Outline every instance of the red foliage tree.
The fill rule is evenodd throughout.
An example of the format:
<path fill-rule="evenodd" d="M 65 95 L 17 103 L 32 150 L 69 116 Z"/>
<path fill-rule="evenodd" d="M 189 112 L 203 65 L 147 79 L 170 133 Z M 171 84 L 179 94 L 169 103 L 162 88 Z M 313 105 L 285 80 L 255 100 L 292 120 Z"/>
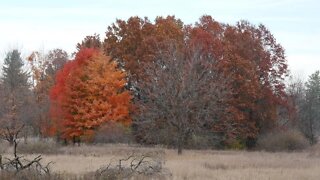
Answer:
<path fill-rule="evenodd" d="M 268 130 L 274 126 L 277 119 L 277 108 L 282 105 L 285 105 L 284 78 L 287 74 L 287 67 L 283 49 L 276 41 L 270 32 L 262 25 L 256 27 L 245 21 L 241 21 L 235 26 L 218 23 L 209 16 L 203 16 L 190 33 L 192 42 L 202 44 L 205 51 L 216 59 L 219 68 L 231 84 L 230 91 L 233 93 L 228 102 L 229 106 L 229 110 L 233 117 L 231 122 L 224 120 L 217 126 L 219 130 L 224 131 L 230 136 L 239 136 L 245 138 L 255 138 L 260 131 Z"/>
<path fill-rule="evenodd" d="M 81 49 L 77 54 L 75 60 L 68 62 L 60 72 L 56 75 L 56 83 L 51 92 L 52 107 L 51 112 L 53 120 L 49 133 L 61 135 L 61 138 L 77 140 L 91 138 L 97 128 L 106 122 L 111 121 L 115 121 L 130 125 L 131 120 L 129 116 L 129 111 L 131 95 L 128 91 L 124 90 L 126 82 L 125 78 L 126 74 L 117 68 L 117 63 L 97 50 L 93 49 Z"/>

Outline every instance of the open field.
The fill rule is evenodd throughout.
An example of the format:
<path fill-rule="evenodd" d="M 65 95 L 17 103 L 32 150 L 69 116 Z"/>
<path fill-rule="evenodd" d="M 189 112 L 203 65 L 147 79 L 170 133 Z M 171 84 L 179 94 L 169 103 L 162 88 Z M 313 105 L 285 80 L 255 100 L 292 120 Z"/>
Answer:
<path fill-rule="evenodd" d="M 171 179 L 184 179 L 201 180 L 205 179 L 234 180 L 283 180 L 287 179 L 294 180 L 316 180 L 320 179 L 320 147 L 314 147 L 302 152 L 297 152 L 287 153 L 283 152 L 271 153 L 267 152 L 229 151 L 201 150 L 185 150 L 182 155 L 178 156 L 175 150 L 159 148 L 151 148 L 139 147 L 117 144 L 109 144 L 107 145 L 99 145 L 93 146 L 83 145 L 79 147 L 74 146 L 60 147 L 58 154 L 44 154 L 43 157 L 45 162 L 53 161 L 52 171 L 67 174 L 83 174 L 94 171 L 107 164 L 111 161 L 115 161 L 133 152 L 144 153 L 157 151 L 162 153 L 165 158 L 165 166 L 172 174 Z M 25 155 L 28 157 L 32 157 L 36 155 Z M 4 155 L 8 153 L 8 149 Z"/>

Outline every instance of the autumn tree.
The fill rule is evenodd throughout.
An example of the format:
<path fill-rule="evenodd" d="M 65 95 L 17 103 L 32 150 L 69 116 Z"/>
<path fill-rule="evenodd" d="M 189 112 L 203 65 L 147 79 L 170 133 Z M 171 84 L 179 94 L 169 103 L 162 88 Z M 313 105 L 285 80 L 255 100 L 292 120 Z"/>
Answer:
<path fill-rule="evenodd" d="M 284 79 L 288 73 L 286 60 L 283 47 L 276 40 L 268 29 L 263 25 L 255 26 L 246 21 L 241 21 L 234 25 L 224 24 L 216 21 L 210 16 L 201 16 L 200 21 L 192 25 L 185 25 L 178 19 L 169 15 L 167 18 L 157 17 L 154 23 L 150 22 L 147 18 L 131 17 L 127 21 L 119 20 L 108 28 L 104 44 L 105 52 L 118 61 L 129 74 L 129 83 L 136 94 L 141 95 L 138 91 L 143 91 L 133 84 L 142 81 L 148 81 L 148 77 L 143 69 L 154 63 L 157 60 L 159 51 L 163 54 L 167 53 L 170 48 L 166 42 L 172 42 L 176 44 L 177 51 L 184 51 L 185 46 L 200 47 L 198 50 L 201 54 L 209 59 L 215 59 L 217 72 L 226 79 L 231 86 L 226 90 L 230 95 L 226 103 L 229 116 L 225 118 L 221 118 L 216 124 L 214 131 L 225 134 L 225 138 L 232 140 L 239 139 L 241 142 L 253 145 L 258 134 L 263 133 L 272 129 L 278 125 L 279 116 L 278 112 L 279 108 L 289 108 L 286 99 Z"/>
<path fill-rule="evenodd" d="M 106 39 L 105 37 L 104 43 L 105 53 L 106 53 L 119 62 L 120 65 L 126 69 L 130 76 L 138 76 L 136 71 L 141 71 L 141 68 L 139 68 L 139 62 L 143 62 L 142 55 L 144 54 L 139 53 L 139 48 L 143 41 L 143 36 L 151 33 L 149 29 L 151 29 L 152 25 L 150 21 L 146 18 L 142 19 L 138 17 L 131 17 L 126 21 L 118 19 L 115 23 L 108 27 L 106 34 Z"/>
<path fill-rule="evenodd" d="M 52 133 L 59 135 L 63 138 L 68 140 L 79 141 L 80 139 L 87 140 L 91 138 L 94 134 L 95 130 L 105 123 L 111 121 L 119 122 L 125 124 L 130 124 L 131 120 L 129 116 L 130 101 L 131 97 L 129 91 L 124 90 L 126 73 L 118 69 L 116 62 L 111 60 L 109 57 L 104 55 L 99 51 L 95 49 L 88 49 L 84 48 L 78 52 L 75 59 L 65 64 L 64 68 L 56 75 L 56 84 L 51 90 L 51 101 L 52 99 L 51 113 L 53 120 Z"/>
<path fill-rule="evenodd" d="M 125 69 L 128 74 L 128 88 L 132 90 L 135 96 L 139 95 L 138 90 L 136 85 L 137 81 L 146 77 L 144 74 L 144 65 L 152 63 L 158 51 L 167 47 L 161 47 L 162 45 L 166 45 L 166 43 L 160 43 L 172 40 L 179 44 L 181 46 L 184 42 L 183 22 L 173 16 L 168 16 L 165 18 L 161 17 L 157 17 L 153 24 L 148 18 L 130 17 L 127 21 L 118 19 L 115 23 L 108 27 L 105 40 L 104 41 L 104 52 L 109 55 L 118 62 L 123 69 Z"/>
<path fill-rule="evenodd" d="M 221 117 L 225 115 L 225 108 L 224 101 L 227 95 L 226 90 L 225 80 L 220 77 L 215 68 L 215 59 L 205 56 L 198 47 L 186 46 L 182 52 L 176 44 L 169 42 L 167 52 L 159 51 L 154 63 L 146 67 L 146 74 L 149 76 L 148 80 L 139 82 L 139 87 L 142 91 L 141 94 L 143 98 L 139 99 L 137 103 L 138 108 L 138 112 L 134 123 L 138 125 L 140 131 L 147 131 L 144 135 L 146 140 L 151 139 L 164 138 L 160 135 L 166 134 L 170 138 L 174 140 L 174 145 L 178 150 L 178 154 L 181 154 L 184 147 L 187 142 L 193 135 L 206 130 L 212 131 L 214 125 Z"/>
<path fill-rule="evenodd" d="M 315 144 L 317 141 L 317 136 L 319 135 L 320 127 L 320 75 L 320 71 L 316 71 L 316 72 L 309 76 L 309 78 L 305 85 L 306 86 L 306 90 L 305 99 L 303 103 L 302 108 L 300 123 L 301 128 L 304 133 L 309 140 L 311 144 Z"/>
<path fill-rule="evenodd" d="M 55 75 L 57 72 L 58 71 L 63 68 L 64 64 L 69 60 L 69 55 L 65 50 L 61 49 L 57 48 L 59 49 L 54 49 L 49 51 L 45 56 L 46 60 L 49 63 L 46 63 L 47 65 L 46 69 L 45 67 L 46 72 L 45 73 L 49 75 Z"/>
<path fill-rule="evenodd" d="M 86 36 L 82 42 L 77 44 L 76 47 L 78 51 L 83 48 L 93 48 L 98 49 L 102 48 L 102 43 L 100 39 L 99 34 L 93 34 L 95 35 Z"/>
<path fill-rule="evenodd" d="M 67 61 L 68 59 L 68 53 L 61 49 L 53 49 L 46 54 L 43 52 L 35 51 L 30 54 L 28 58 L 28 61 L 30 65 L 31 69 L 33 97 L 34 110 L 33 112 L 34 116 L 32 120 L 31 124 L 36 134 L 42 137 L 45 133 L 50 124 L 49 115 L 49 108 L 50 104 L 49 97 L 49 90 L 51 89 L 55 82 L 54 78 L 58 70 L 60 70 Z"/>
<path fill-rule="evenodd" d="M 0 133 L 1 137 L 13 144 L 15 134 L 23 125 L 27 123 L 28 114 L 30 114 L 29 98 L 31 94 L 30 89 L 29 90 L 30 85 L 28 81 L 28 73 L 23 69 L 24 65 L 20 52 L 17 50 L 12 50 L 6 54 L 6 55 L 2 69 L 3 73 L 2 82 L 2 97 L 3 105 L 1 108 L 3 113 L 0 119 Z"/>
<path fill-rule="evenodd" d="M 233 138 L 238 136 L 242 139 L 255 139 L 257 134 L 272 129 L 276 124 L 278 118 L 277 114 L 277 110 L 279 106 L 285 105 L 284 99 L 285 93 L 284 79 L 287 75 L 287 66 L 283 48 L 278 44 L 273 36 L 265 26 L 261 25 L 257 27 L 246 21 L 240 21 L 234 26 L 217 22 L 210 16 L 203 16 L 191 31 L 190 35 L 192 40 L 196 42 L 202 41 L 207 44 L 206 50 L 218 60 L 218 66 L 221 73 L 228 77 L 229 82 L 231 86 L 230 90 L 232 95 L 229 97 L 228 106 L 228 110 L 234 117 L 231 123 L 222 119 L 217 128 L 218 131 L 225 131 L 226 135 Z"/>

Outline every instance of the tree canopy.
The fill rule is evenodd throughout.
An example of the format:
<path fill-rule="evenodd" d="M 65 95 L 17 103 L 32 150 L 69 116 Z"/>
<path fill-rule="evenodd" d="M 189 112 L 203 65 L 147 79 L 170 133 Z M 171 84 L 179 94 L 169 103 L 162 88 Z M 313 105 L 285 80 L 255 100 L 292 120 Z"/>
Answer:
<path fill-rule="evenodd" d="M 121 122 L 125 124 L 130 124 L 131 120 L 129 116 L 131 94 L 128 91 L 124 89 L 126 82 L 125 78 L 127 74 L 117 68 L 117 63 L 97 50 L 95 49 L 82 48 L 77 54 L 75 59 L 65 64 L 64 68 L 56 75 L 56 83 L 51 90 L 51 101 L 52 99 L 51 114 L 53 119 L 52 126 L 49 133 L 60 134 L 62 138 L 69 139 L 90 138 L 94 134 L 94 130 L 107 121 L 114 121 Z"/>

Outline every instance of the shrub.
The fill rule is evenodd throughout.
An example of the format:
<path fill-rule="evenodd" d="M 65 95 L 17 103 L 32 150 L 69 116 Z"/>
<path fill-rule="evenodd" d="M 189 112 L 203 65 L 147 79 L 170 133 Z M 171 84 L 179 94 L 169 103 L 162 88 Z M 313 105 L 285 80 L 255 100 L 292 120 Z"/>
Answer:
<path fill-rule="evenodd" d="M 320 144 L 318 144 L 320 143 L 316 144 L 310 147 L 307 152 L 309 153 L 308 156 L 311 157 L 315 157 L 320 158 Z"/>
<path fill-rule="evenodd" d="M 238 150 L 242 150 L 246 148 L 246 146 L 245 141 L 239 138 L 240 139 L 236 138 L 238 139 L 230 139 L 225 142 L 226 144 L 226 148 L 229 149 Z"/>
<path fill-rule="evenodd" d="M 153 153 L 142 154 L 138 154 L 134 153 L 122 159 L 120 159 L 115 163 L 111 161 L 108 165 L 97 170 L 94 174 L 90 173 L 84 176 L 85 179 L 90 179 L 86 177 L 94 177 L 95 180 L 106 179 L 133 179 L 131 180 L 140 179 L 167 179 L 171 176 L 171 172 L 167 169 L 163 167 L 164 163 L 164 158 L 162 153 L 153 152 Z"/>
<path fill-rule="evenodd" d="M 0 154 L 2 154 L 6 152 L 7 152 L 7 151 L 9 144 L 8 143 L 1 140 L 0 141 Z"/>
<path fill-rule="evenodd" d="M 221 138 L 216 134 L 217 133 L 204 131 L 199 133 L 194 134 L 189 138 L 187 140 L 185 147 L 187 149 L 203 149 L 218 148 L 218 146 L 221 141 Z"/>
<path fill-rule="evenodd" d="M 48 174 L 42 175 L 44 174 L 39 174 L 38 172 L 31 169 L 27 169 L 18 173 L 7 171 L 0 171 L 0 179 L 7 180 L 62 180 L 66 178 L 59 174 L 54 174 L 46 175 Z"/>
<path fill-rule="evenodd" d="M 0 154 L 0 179 L 9 179 L 7 180 L 14 179 L 35 180 L 39 180 L 46 179 L 51 180 L 56 180 L 60 179 L 59 176 L 51 175 L 49 166 L 52 162 L 46 163 L 48 164 L 44 164 L 40 161 L 42 160 L 41 154 L 36 157 L 32 159 L 27 159 L 22 156 L 17 154 L 18 140 L 14 138 L 13 143 L 13 156 L 12 158 L 8 157 L 2 157 Z M 19 132 L 15 135 L 17 136 Z"/>
<path fill-rule="evenodd" d="M 26 143 L 21 142 L 18 147 L 17 150 L 19 153 L 26 154 L 55 154 L 59 153 L 60 147 L 60 145 L 52 140 L 50 139 L 46 139 L 42 140 L 33 140 Z"/>
<path fill-rule="evenodd" d="M 117 123 L 109 122 L 99 128 L 95 135 L 94 139 L 94 143 L 129 143 L 133 141 L 133 139 L 129 128 L 124 126 L 124 125 Z"/>
<path fill-rule="evenodd" d="M 309 144 L 308 141 L 303 134 L 299 131 L 294 129 L 289 129 L 291 130 L 281 131 L 275 132 L 275 131 L 264 135 L 258 138 L 257 146 L 258 148 L 263 150 L 275 152 L 276 151 L 292 151 L 301 150 L 307 148 Z"/>

